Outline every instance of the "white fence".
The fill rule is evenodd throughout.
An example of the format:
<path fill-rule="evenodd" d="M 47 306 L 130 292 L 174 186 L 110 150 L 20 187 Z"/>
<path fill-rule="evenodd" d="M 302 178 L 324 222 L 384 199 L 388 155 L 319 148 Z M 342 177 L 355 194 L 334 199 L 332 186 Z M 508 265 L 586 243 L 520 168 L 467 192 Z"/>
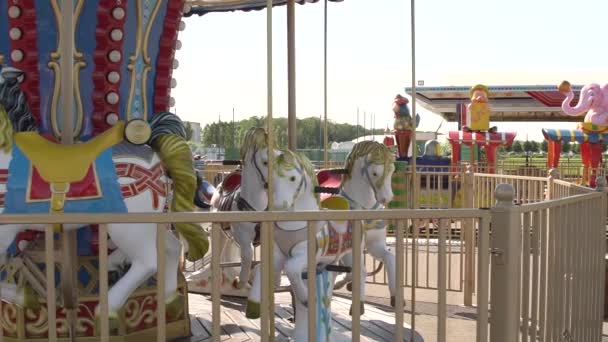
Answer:
<path fill-rule="evenodd" d="M 574 341 L 590 341 L 601 335 L 604 274 L 606 198 L 604 193 L 596 192 L 532 204 L 514 205 L 516 192 L 512 185 L 500 184 L 496 196 L 499 203 L 490 210 L 471 209 L 297 212 L 126 214 L 1 215 L 0 222 L 20 224 L 85 223 L 102 223 L 100 231 L 100 292 L 102 313 L 100 341 L 108 341 L 107 293 L 107 240 L 105 223 L 157 223 L 159 232 L 163 231 L 167 223 L 184 222 L 263 222 L 262 235 L 262 246 L 271 246 L 272 236 L 271 223 L 278 221 L 350 220 L 354 227 L 354 279 L 362 270 L 360 243 L 362 236 L 360 220 L 372 218 L 391 221 L 395 226 L 397 271 L 396 313 L 404 313 L 404 287 L 406 278 L 417 284 L 417 246 L 416 239 L 409 247 L 414 251 L 407 260 L 405 232 L 413 224 L 422 220 L 438 222 L 437 256 L 433 269 L 437 270 L 437 292 L 438 310 L 437 331 L 438 341 L 445 341 L 448 333 L 446 322 L 446 295 L 448 287 L 449 239 L 448 229 L 453 221 L 470 220 L 475 228 L 474 243 L 476 247 L 477 275 L 474 285 L 477 303 L 477 341 L 515 341 L 557 341 L 564 336 Z M 262 248 L 263 274 L 262 339 L 267 340 L 274 334 L 273 313 L 273 285 L 270 268 L 272 255 L 270 248 Z M 212 282 L 213 340 L 220 341 L 220 276 L 215 276 Z M 361 298 L 360 287 L 356 281 L 353 285 L 353 302 L 352 341 L 358 341 L 360 325 L 359 307 Z M 52 231 L 50 225 L 46 232 L 46 264 L 54 264 Z M 414 332 L 416 328 L 416 287 L 411 287 L 411 313 L 409 322 Z M 164 308 L 162 303 L 158 310 L 158 341 L 165 341 L 165 332 L 163 328 Z M 404 314 L 395 314 L 395 340 L 402 340 Z M 49 309 L 49 322 L 54 322 L 55 291 L 49 287 L 47 294 Z M 220 250 L 214 249 L 211 257 L 213 274 L 220 274 Z M 158 291 L 164 293 L 163 259 L 159 258 Z M 212 245 L 217 245 L 221 233 L 219 229 L 212 229 Z M 54 284 L 52 268 L 47 268 L 47 284 Z M 310 272 L 309 285 L 315 284 L 315 272 Z M 55 341 L 55 331 L 51 329 L 48 340 Z M 159 240 L 158 248 L 162 250 L 164 241 Z M 490 254 L 492 272 L 490 288 Z M 315 263 L 309 253 L 309 264 Z M 315 303 L 313 292 L 309 303 Z M 493 317 L 488 325 L 489 311 Z M 311 309 L 310 319 L 316 314 Z M 310 332 L 316 328 L 311 324 Z"/>

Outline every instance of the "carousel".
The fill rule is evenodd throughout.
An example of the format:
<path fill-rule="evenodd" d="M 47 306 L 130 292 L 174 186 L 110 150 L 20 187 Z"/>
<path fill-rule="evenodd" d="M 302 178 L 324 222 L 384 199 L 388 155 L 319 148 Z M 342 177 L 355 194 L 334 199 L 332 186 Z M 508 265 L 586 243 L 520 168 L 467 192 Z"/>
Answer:
<path fill-rule="evenodd" d="M 393 150 L 380 143 L 365 141 L 356 145 L 341 169 L 316 171 L 308 159 L 295 151 L 295 126 L 290 125 L 290 150 L 274 149 L 272 135 L 272 94 L 269 98 L 268 129 L 259 128 L 248 131 L 241 155 L 240 168 L 216 188 L 206 186 L 204 191 L 196 191 L 204 183 L 194 170 L 184 125 L 178 116 L 168 111 L 175 104 L 169 93 L 176 83 L 171 72 L 179 66 L 174 56 L 181 43 L 176 38 L 185 27 L 182 16 L 222 11 L 258 9 L 287 2 L 289 22 L 293 25 L 293 4 L 317 1 L 103 1 L 65 1 L 0 0 L 0 202 L 2 214 L 135 213 L 190 212 L 210 205 L 214 211 L 311 210 L 380 210 L 394 199 L 392 188 L 395 170 L 401 170 Z M 156 337 L 159 324 L 165 324 L 167 341 L 192 335 L 188 301 L 188 285 L 179 267 L 183 249 L 189 261 L 206 260 L 210 246 L 207 230 L 195 223 L 173 224 L 169 230 L 157 231 L 157 224 L 53 225 L 54 250 L 50 252 L 47 225 L 17 225 L 3 223 L 0 232 L 0 298 L 0 327 L 4 341 L 46 341 L 51 339 L 133 341 Z M 317 242 L 315 265 L 309 265 L 306 222 L 275 223 L 274 243 L 256 222 L 222 227 L 227 240 L 233 241 L 242 259 L 239 275 L 228 286 L 247 297 L 246 316 L 253 319 L 260 317 L 260 306 L 268 299 L 269 269 L 255 266 L 252 259 L 253 246 L 263 246 L 262 259 L 273 261 L 274 274 L 285 273 L 294 297 L 295 327 L 291 336 L 297 341 L 309 340 L 307 310 L 316 310 L 316 341 L 332 340 L 332 289 L 354 283 L 364 292 L 366 273 L 353 280 L 353 227 L 343 221 L 320 223 L 312 236 Z M 395 257 L 386 245 L 386 223 L 380 220 L 364 220 L 363 241 L 368 252 L 384 264 L 388 272 L 392 306 L 400 307 L 396 286 Z M 158 254 L 165 257 L 164 301 L 166 317 L 159 320 L 156 271 Z M 295 80 L 293 32 L 289 30 L 290 72 L 289 92 L 290 122 L 295 123 Z M 315 277 L 316 307 L 308 307 L 307 277 Z M 100 254 L 109 255 L 108 277 L 100 268 Z M 108 279 L 108 298 L 99 298 L 104 279 Z M 364 305 L 350 308 L 353 317 L 365 313 Z M 48 253 L 57 255 L 58 262 L 50 265 L 46 263 Z M 165 250 L 156 250 L 157 233 L 164 242 Z M 109 235 L 107 245 L 98 241 L 99 232 Z M 104 310 L 109 313 L 109 323 L 100 318 Z M 399 113 L 400 123 L 408 119 Z M 346 274 L 336 282 L 337 274 Z"/>
<path fill-rule="evenodd" d="M 158 213 L 168 211 L 194 211 L 197 182 L 182 120 L 168 111 L 171 106 L 172 71 L 177 65 L 174 57 L 185 1 L 157 1 L 152 3 L 117 1 L 3 1 L 0 5 L 0 161 L 2 214 L 69 213 Z M 0 320 L 4 341 L 46 341 L 55 337 L 95 341 L 104 335 L 115 341 L 136 341 L 157 336 L 156 261 L 156 224 L 108 224 L 105 228 L 109 237 L 109 292 L 108 297 L 109 331 L 99 331 L 100 285 L 98 226 L 54 225 L 56 264 L 48 266 L 45 261 L 45 225 L 3 225 L 0 230 L 2 257 L 0 293 L 2 300 Z M 187 242 L 188 259 L 197 260 L 205 256 L 209 247 L 207 235 L 197 224 L 176 224 L 165 232 L 166 289 L 165 294 L 167 339 L 191 335 L 186 281 L 178 268 L 182 247 L 180 238 Z M 54 305 L 47 302 L 47 292 L 57 293 Z M 55 284 L 48 284 L 46 274 L 55 274 Z"/>

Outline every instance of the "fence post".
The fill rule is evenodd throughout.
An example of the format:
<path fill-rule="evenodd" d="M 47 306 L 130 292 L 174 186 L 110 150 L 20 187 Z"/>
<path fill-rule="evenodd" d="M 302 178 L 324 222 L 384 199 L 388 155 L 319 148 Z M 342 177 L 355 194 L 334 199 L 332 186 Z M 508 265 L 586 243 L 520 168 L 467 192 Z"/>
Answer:
<path fill-rule="evenodd" d="M 490 301 L 491 305 L 490 336 L 491 342 L 507 342 L 518 341 L 520 309 L 520 284 L 521 240 L 520 217 L 514 204 L 515 190 L 511 184 L 498 184 L 495 190 L 496 205 L 491 209 L 492 217 L 491 256 L 491 278 Z"/>
<path fill-rule="evenodd" d="M 464 224 L 465 256 L 465 267 L 464 290 L 464 306 L 473 306 L 473 294 L 475 291 L 475 280 L 476 276 L 475 271 L 475 258 L 476 254 L 475 243 L 476 238 L 474 220 L 470 219 L 464 219 Z M 475 208 L 474 195 L 474 173 L 471 166 L 467 164 L 467 168 L 463 178 L 463 208 Z"/>
<path fill-rule="evenodd" d="M 557 169 L 550 169 L 548 173 L 547 182 L 546 199 L 548 200 L 555 199 L 556 197 L 554 186 L 554 181 L 555 179 L 559 179 L 559 170 Z"/>

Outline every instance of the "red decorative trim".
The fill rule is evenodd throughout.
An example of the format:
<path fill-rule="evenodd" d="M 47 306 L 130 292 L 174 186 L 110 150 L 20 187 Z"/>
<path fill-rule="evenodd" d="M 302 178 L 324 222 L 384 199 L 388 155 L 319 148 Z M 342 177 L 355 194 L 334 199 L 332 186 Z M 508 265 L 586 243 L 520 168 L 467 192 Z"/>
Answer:
<path fill-rule="evenodd" d="M 6 169 L 0 169 L 0 184 L 4 184 L 3 185 L 7 184 L 8 180 L 8 170 Z M 5 203 L 5 193 L 0 193 L 0 208 L 3 208 Z"/>
<path fill-rule="evenodd" d="M 28 103 L 35 119 L 40 125 L 40 98 L 39 94 L 40 78 L 38 66 L 39 60 L 37 41 L 37 29 L 36 6 L 34 0 L 15 0 L 6 2 L 8 5 L 6 10 L 13 6 L 18 6 L 21 11 L 20 16 L 14 19 L 9 17 L 9 30 L 13 28 L 19 28 L 21 31 L 21 36 L 18 40 L 13 40 L 9 38 L 11 42 L 11 53 L 7 57 L 11 59 L 12 66 L 25 72 L 25 79 L 21 85 L 21 88 L 27 96 Z M 23 56 L 22 61 L 14 61 L 10 55 L 14 50 L 22 50 Z"/>
<path fill-rule="evenodd" d="M 120 1 L 110 0 L 100 0 L 98 4 L 97 15 L 97 24 L 95 36 L 96 40 L 96 47 L 94 53 L 94 57 L 95 69 L 92 76 L 94 85 L 93 100 L 93 113 L 92 117 L 93 127 L 93 135 L 96 135 L 112 127 L 106 123 L 106 114 L 113 113 L 119 114 L 120 99 L 115 105 L 109 104 L 106 100 L 107 94 L 112 91 L 120 95 L 120 81 L 114 84 L 108 81 L 107 76 L 112 71 L 119 73 L 122 80 L 122 75 L 120 74 L 122 61 L 124 59 L 122 46 L 125 34 L 124 27 L 127 15 L 127 0 Z M 111 62 L 109 58 L 109 53 L 114 50 L 121 52 L 121 59 L 115 63 Z M 123 32 L 123 38 L 118 41 L 112 40 L 111 33 L 115 28 Z M 123 18 L 118 21 L 113 15 L 114 8 L 122 8 L 125 14 Z"/>
<path fill-rule="evenodd" d="M 536 100 L 548 107 L 561 107 L 562 103 L 566 96 L 557 91 L 527 91 L 526 93 Z M 572 101 L 571 100 L 571 105 L 575 105 L 577 103 L 581 93 L 577 91 Z"/>
<path fill-rule="evenodd" d="M 134 179 L 135 181 L 131 183 L 121 185 L 121 191 L 124 197 L 127 198 L 136 196 L 149 189 L 152 193 L 154 209 L 158 209 L 160 205 L 160 196 L 167 197 L 166 183 L 161 178 L 164 174 L 161 164 L 157 164 L 150 170 L 142 167 L 136 164 L 126 163 L 116 163 L 116 169 L 118 177 L 125 177 Z"/>
<path fill-rule="evenodd" d="M 169 107 L 172 75 L 173 71 L 173 62 L 175 54 L 175 44 L 178 34 L 179 24 L 183 14 L 182 12 L 184 4 L 184 0 L 172 0 L 167 2 L 167 12 L 165 18 L 160 44 L 155 81 L 154 107 L 154 113 L 168 111 Z"/>

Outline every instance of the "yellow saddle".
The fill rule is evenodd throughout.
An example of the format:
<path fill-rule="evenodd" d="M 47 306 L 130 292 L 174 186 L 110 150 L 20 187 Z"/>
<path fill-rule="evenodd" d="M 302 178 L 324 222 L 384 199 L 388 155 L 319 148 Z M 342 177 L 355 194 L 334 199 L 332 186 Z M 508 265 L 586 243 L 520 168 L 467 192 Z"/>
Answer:
<path fill-rule="evenodd" d="M 52 142 L 35 132 L 21 132 L 15 134 L 15 142 L 19 148 L 30 161 L 37 169 L 43 179 L 50 183 L 71 183 L 79 181 L 85 177 L 90 166 L 100 153 L 117 144 L 123 140 L 123 136 L 124 124 L 119 121 L 116 125 L 90 140 L 86 142 L 77 144 L 60 144 Z"/>
<path fill-rule="evenodd" d="M 37 170 L 43 180 L 50 184 L 51 194 L 51 212 L 57 213 L 63 211 L 66 195 L 69 190 L 69 185 L 85 178 L 89 169 L 99 154 L 123 140 L 124 123 L 119 121 L 116 125 L 90 140 L 86 142 L 77 144 L 60 144 L 52 142 L 43 137 L 36 132 L 21 132 L 14 135 L 16 144 Z"/>

